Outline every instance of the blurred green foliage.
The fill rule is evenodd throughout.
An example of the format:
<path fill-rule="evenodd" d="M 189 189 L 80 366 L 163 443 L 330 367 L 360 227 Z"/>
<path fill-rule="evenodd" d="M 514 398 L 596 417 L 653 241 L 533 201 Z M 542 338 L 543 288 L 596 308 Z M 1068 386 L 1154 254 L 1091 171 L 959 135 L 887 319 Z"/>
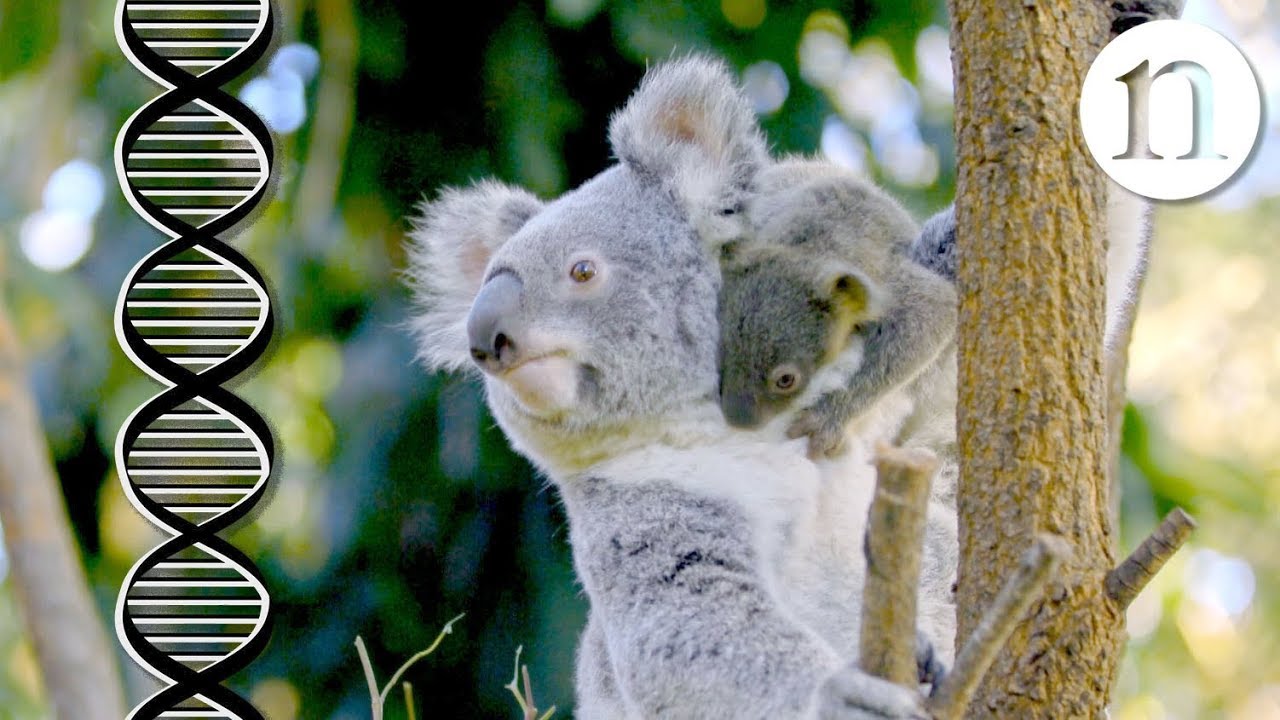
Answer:
<path fill-rule="evenodd" d="M 785 103 L 760 118 L 777 153 L 861 147 L 867 172 L 886 182 L 920 217 L 948 202 L 954 191 L 950 107 L 928 94 L 921 32 L 946 25 L 945 7 L 935 0 L 849 2 L 736 0 L 660 3 L 589 0 L 447 3 L 329 0 L 288 0 L 278 5 L 280 43 L 305 42 L 321 51 L 319 75 L 305 86 L 306 120 L 297 131 L 277 138 L 279 182 L 275 197 L 236 242 L 271 282 L 279 320 L 272 351 L 238 388 L 273 425 L 282 451 L 273 494 L 232 539 L 260 564 L 276 603 L 274 636 L 265 654 L 232 682 L 271 718 L 365 718 L 369 700 L 352 641 L 362 635 L 382 678 L 430 642 L 447 618 L 467 614 L 436 652 L 409 672 L 423 717 L 514 717 L 514 706 L 505 690 L 516 646 L 523 644 L 538 701 L 572 713 L 572 661 L 586 606 L 570 567 L 565 520 L 554 492 L 509 446 L 486 412 L 477 382 L 422 372 L 402 323 L 410 311 L 397 272 L 404 264 L 402 241 L 416 203 L 443 188 L 492 175 L 552 197 L 588 179 L 611 163 L 605 127 L 651 63 L 691 49 L 716 53 L 740 70 L 766 60 L 786 74 Z M 111 315 L 119 285 L 130 267 L 161 239 L 136 217 L 114 187 L 113 133 L 157 91 L 115 48 L 111 3 L 0 0 L 0 258 L 0 283 L 17 320 L 69 509 L 104 616 L 111 617 L 118 585 L 131 563 L 159 539 L 125 502 L 110 462 L 115 434 L 126 415 L 156 390 L 115 346 Z M 1254 467 L 1225 468 L 1169 447 L 1151 417 L 1131 409 L 1126 437 L 1124 544 L 1130 547 L 1172 503 L 1200 509 L 1209 491 L 1216 521 L 1272 529 Z M 803 80 L 801 39 L 816 27 L 891 70 L 891 96 L 910 99 L 907 119 L 935 165 L 926 182 L 898 184 L 874 123 L 861 121 L 840 88 Z M 1168 612 L 1135 655 L 1166 674 L 1125 669 L 1123 717 L 1153 717 L 1148 699 L 1170 691 L 1167 677 L 1196 679 L 1199 690 L 1186 706 L 1216 716 L 1246 693 L 1278 681 L 1274 623 L 1280 616 L 1274 577 L 1258 581 L 1267 604 L 1254 603 L 1272 660 L 1243 687 L 1229 686 L 1194 661 Z M 68 270 L 35 267 L 22 240 L 51 172 L 76 157 L 99 168 L 107 184 L 106 203 L 91 219 L 92 245 Z M 0 598 L 0 717 L 39 717 L 37 671 L 8 596 Z M 122 654 L 132 699 L 151 693 L 151 684 Z M 1182 601 L 1177 577 L 1165 581 L 1158 600 L 1173 608 Z M 404 717 L 392 700 L 387 717 Z"/>

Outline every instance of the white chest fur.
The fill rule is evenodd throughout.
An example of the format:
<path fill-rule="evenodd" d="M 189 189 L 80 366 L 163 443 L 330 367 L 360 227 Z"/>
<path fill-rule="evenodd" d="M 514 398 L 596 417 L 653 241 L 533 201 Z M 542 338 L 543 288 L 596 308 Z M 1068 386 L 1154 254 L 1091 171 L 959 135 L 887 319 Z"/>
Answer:
<path fill-rule="evenodd" d="M 757 434 L 731 433 L 715 445 L 690 448 L 650 446 L 608 461 L 596 470 L 611 478 L 663 479 L 689 492 L 733 503 L 751 522 L 759 576 L 784 612 L 825 640 L 843 657 L 852 658 L 856 648 L 865 561 L 861 550 L 868 508 L 874 489 L 874 473 L 865 451 L 860 447 L 838 460 L 815 463 L 806 458 L 804 440 L 783 443 L 761 440 Z"/>

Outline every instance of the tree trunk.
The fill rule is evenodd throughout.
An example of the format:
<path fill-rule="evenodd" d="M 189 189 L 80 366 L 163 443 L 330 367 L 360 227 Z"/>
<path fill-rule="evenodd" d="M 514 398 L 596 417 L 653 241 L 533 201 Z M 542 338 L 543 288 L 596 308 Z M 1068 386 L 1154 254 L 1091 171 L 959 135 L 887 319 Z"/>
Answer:
<path fill-rule="evenodd" d="M 1038 531 L 1052 532 L 1070 540 L 1074 553 L 1030 609 L 987 675 L 968 711 L 971 717 L 1061 718 L 1104 717 L 1122 647 L 1123 613 L 1104 590 L 1104 576 L 1114 564 L 1108 494 L 1108 431 L 1103 344 L 1105 186 L 1086 149 L 1076 116 L 1080 88 L 1089 64 L 1111 34 L 1106 2 L 1060 0 L 950 0 L 956 100 L 959 327 L 960 562 L 957 597 L 959 642 L 968 637 Z"/>
<path fill-rule="evenodd" d="M 18 343 L 3 302 L 4 259 L 0 253 L 0 518 L 12 566 L 13 588 L 42 673 L 44 683 L 55 717 L 89 720 L 117 720 L 124 715 L 124 702 L 114 653 L 92 599 L 49 455 L 34 402 L 26 387 Z"/>

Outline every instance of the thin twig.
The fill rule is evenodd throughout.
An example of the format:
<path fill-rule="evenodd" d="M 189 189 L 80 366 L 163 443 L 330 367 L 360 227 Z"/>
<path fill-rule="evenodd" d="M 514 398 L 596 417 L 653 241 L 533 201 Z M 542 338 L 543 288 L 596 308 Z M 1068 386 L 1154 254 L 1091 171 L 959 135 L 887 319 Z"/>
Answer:
<path fill-rule="evenodd" d="M 451 634 L 453 625 L 465 615 L 459 614 L 445 624 L 429 647 L 414 655 L 402 664 L 385 686 L 380 694 L 380 698 L 384 702 L 391 689 L 405 672 L 415 663 L 431 654 L 439 645 L 447 634 Z"/>
<path fill-rule="evenodd" d="M 520 657 L 522 650 L 522 645 L 517 647 L 515 654 L 515 663 L 512 680 L 504 686 L 514 697 L 521 711 L 523 720 L 528 720 L 531 712 L 531 704 L 526 699 L 519 689 L 520 669 Z"/>
<path fill-rule="evenodd" d="M 1105 576 L 1105 586 L 1108 593 L 1120 607 L 1127 607 L 1187 539 L 1196 526 L 1195 520 L 1180 508 L 1174 508 L 1151 534 L 1123 561 Z"/>
<path fill-rule="evenodd" d="M 518 645 L 515 656 L 515 665 L 512 680 L 504 686 L 514 697 L 521 712 L 522 720 L 548 720 L 555 712 L 556 706 L 551 706 L 543 715 L 538 715 L 538 710 L 533 696 L 531 683 L 527 666 L 520 664 L 520 657 L 523 647 Z M 523 679 L 523 691 L 520 687 L 521 679 Z"/>
<path fill-rule="evenodd" d="M 1055 535 L 1041 533 L 1024 555 L 1015 573 L 1005 584 L 975 630 L 969 637 L 956 660 L 954 669 L 935 688 L 928 705 L 936 720 L 954 720 L 961 718 L 980 682 L 1010 635 L 1053 572 L 1071 552 L 1066 541 Z"/>
<path fill-rule="evenodd" d="M 383 708 L 382 700 L 379 694 L 373 668 L 368 653 L 361 637 L 357 636 L 354 643 L 362 666 L 370 695 L 372 720 L 381 720 Z"/>
<path fill-rule="evenodd" d="M 521 665 L 521 671 L 523 682 L 523 691 L 527 706 L 525 720 L 536 720 L 537 708 L 536 702 L 533 696 L 527 665 Z"/>
<path fill-rule="evenodd" d="M 407 681 L 402 684 L 404 693 L 408 720 L 416 720 L 416 714 L 412 689 L 412 685 Z"/>
<path fill-rule="evenodd" d="M 910 688 L 918 686 L 918 674 L 915 660 L 917 589 L 930 484 L 938 465 L 936 455 L 923 448 L 903 449 L 880 445 L 876 455 L 877 487 L 869 512 L 865 541 L 867 572 L 862 613 L 859 666 L 866 672 Z"/>
<path fill-rule="evenodd" d="M 399 667 L 384 687 L 379 692 L 371 660 L 361 637 L 357 636 L 355 643 L 364 672 L 370 695 L 373 720 L 382 720 L 385 703 L 388 695 L 404 673 L 415 663 L 431 654 L 439 645 L 445 636 L 452 632 L 452 626 L 465 615 L 460 614 L 445 624 L 429 647 L 412 656 Z M 410 688 L 406 687 L 406 697 L 409 697 Z"/>

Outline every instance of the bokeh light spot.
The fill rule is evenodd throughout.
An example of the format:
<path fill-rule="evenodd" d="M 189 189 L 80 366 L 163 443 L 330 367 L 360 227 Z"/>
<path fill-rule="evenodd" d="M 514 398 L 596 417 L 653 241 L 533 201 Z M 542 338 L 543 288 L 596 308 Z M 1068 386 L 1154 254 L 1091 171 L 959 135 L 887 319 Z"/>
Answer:
<path fill-rule="evenodd" d="M 102 173 L 94 164 L 81 159 L 75 159 L 61 166 L 50 175 L 43 190 L 42 199 L 44 209 L 54 211 L 65 211 L 75 213 L 87 218 L 94 216 L 102 206 L 105 192 L 105 185 Z"/>
<path fill-rule="evenodd" d="M 1221 613 L 1234 616 L 1241 614 L 1250 605 L 1255 591 L 1256 581 L 1252 568 L 1245 560 L 1225 555 L 1210 549 L 1200 549 L 1195 552 L 1188 561 L 1184 578 L 1187 594 L 1198 603 Z"/>
<path fill-rule="evenodd" d="M 300 391 L 313 397 L 321 398 L 328 395 L 341 381 L 343 369 L 341 351 L 337 344 L 325 338 L 310 338 L 299 345 L 294 358 L 292 376 L 297 387 Z"/>
<path fill-rule="evenodd" d="M 767 13 L 767 8 L 765 0 L 721 0 L 721 11 L 727 21 L 736 28 L 743 30 L 749 30 L 759 27 L 763 22 Z"/>
<path fill-rule="evenodd" d="M 306 118 L 306 112 L 302 78 L 291 72 L 282 72 L 257 77 L 247 82 L 240 92 L 240 100 L 250 107 L 274 131 L 281 133 L 290 133 L 298 129 Z"/>
<path fill-rule="evenodd" d="M 864 141 L 838 117 L 830 116 L 824 120 L 820 143 L 822 154 L 834 162 L 858 172 L 863 172 L 866 166 L 867 148 Z"/>
<path fill-rule="evenodd" d="M 43 209 L 33 213 L 25 219 L 20 228 L 19 241 L 24 254 L 36 267 L 53 272 L 64 270 L 74 265 L 86 255 L 92 243 L 92 227 L 90 218 L 76 211 Z"/>
<path fill-rule="evenodd" d="M 785 72 L 778 64 L 771 61 L 760 61 L 747 67 L 742 73 L 742 86 L 757 114 L 765 115 L 773 113 L 781 108 L 788 96 L 790 89 L 790 85 Z"/>
<path fill-rule="evenodd" d="M 320 68 L 320 54 L 312 47 L 304 43 L 291 43 L 280 48 L 273 57 L 268 66 L 268 74 L 273 75 L 284 73 L 292 73 L 305 82 L 314 78 Z"/>
<path fill-rule="evenodd" d="M 926 88 L 951 96 L 953 92 L 953 78 L 949 34 L 945 28 L 935 25 L 931 25 L 920 32 L 916 39 L 915 56 L 921 79 Z"/>
<path fill-rule="evenodd" d="M 269 678 L 255 684 L 251 691 L 250 700 L 264 715 L 272 720 L 296 720 L 300 707 L 300 696 L 296 688 L 286 680 L 279 678 Z"/>

